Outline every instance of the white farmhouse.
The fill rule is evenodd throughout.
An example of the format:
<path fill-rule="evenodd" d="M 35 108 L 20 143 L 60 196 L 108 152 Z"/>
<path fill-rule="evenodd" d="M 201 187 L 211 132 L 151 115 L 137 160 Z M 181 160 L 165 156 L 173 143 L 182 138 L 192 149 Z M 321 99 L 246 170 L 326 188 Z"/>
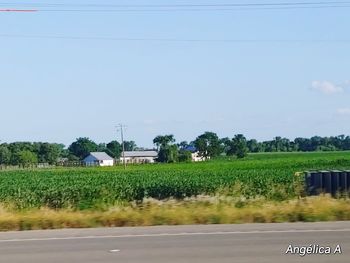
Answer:
<path fill-rule="evenodd" d="M 86 166 L 113 166 L 114 164 L 114 159 L 104 152 L 91 152 L 83 161 Z"/>
<path fill-rule="evenodd" d="M 209 159 L 211 158 L 209 157 L 207 157 L 207 159 L 199 154 L 199 151 L 195 148 L 197 147 L 192 146 L 188 146 L 183 150 L 191 152 L 192 163 L 193 162 L 200 162 L 205 161 Z"/>
<path fill-rule="evenodd" d="M 125 151 L 124 154 L 126 163 L 133 163 L 137 164 L 146 163 L 155 163 L 156 159 L 158 156 L 158 152 L 156 151 Z M 123 163 L 123 153 L 122 156 L 120 158 L 120 162 Z"/>

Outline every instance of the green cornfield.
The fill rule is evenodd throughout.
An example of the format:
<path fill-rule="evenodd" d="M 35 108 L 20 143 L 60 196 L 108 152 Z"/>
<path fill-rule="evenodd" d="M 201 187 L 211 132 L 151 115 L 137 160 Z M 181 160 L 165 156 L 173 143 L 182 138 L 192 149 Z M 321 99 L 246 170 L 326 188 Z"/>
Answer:
<path fill-rule="evenodd" d="M 11 171 L 0 171 L 0 203 L 22 209 L 45 207 L 54 208 L 92 209 L 111 206 L 119 202 L 141 201 L 149 197 L 161 200 L 172 198 L 180 199 L 200 195 L 212 195 L 216 194 L 231 195 L 249 199 L 260 197 L 276 201 L 294 198 L 300 194 L 300 185 L 303 179 L 294 175 L 298 172 L 314 169 L 350 169 L 350 152 L 332 152 L 330 153 L 290 153 L 252 154 L 244 160 L 229 159 L 215 160 L 203 163 L 167 164 L 141 165 L 129 166 L 126 171 L 122 167 L 100 168 L 66 168 Z"/>

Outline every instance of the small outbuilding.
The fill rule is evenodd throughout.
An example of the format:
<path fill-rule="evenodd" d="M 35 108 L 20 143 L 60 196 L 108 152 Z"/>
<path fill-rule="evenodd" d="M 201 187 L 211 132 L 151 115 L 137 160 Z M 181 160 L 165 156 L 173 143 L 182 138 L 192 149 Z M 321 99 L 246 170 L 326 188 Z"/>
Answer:
<path fill-rule="evenodd" d="M 113 166 L 114 164 L 114 159 L 110 156 L 104 152 L 91 152 L 83 161 L 83 163 L 87 166 Z"/>

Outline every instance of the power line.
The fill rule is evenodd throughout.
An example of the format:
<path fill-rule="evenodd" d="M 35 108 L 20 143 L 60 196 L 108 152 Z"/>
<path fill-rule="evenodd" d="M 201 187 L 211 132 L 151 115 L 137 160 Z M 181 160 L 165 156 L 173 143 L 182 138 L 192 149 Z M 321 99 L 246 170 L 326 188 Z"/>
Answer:
<path fill-rule="evenodd" d="M 264 10 L 302 9 L 313 9 L 336 8 L 346 8 L 350 7 L 350 1 L 319 1 L 317 2 L 305 2 L 261 3 L 212 4 L 165 4 L 131 5 L 101 4 L 66 4 L 58 3 L 54 4 L 44 3 L 6 3 L 0 3 L 0 6 L 17 6 L 36 7 L 35 11 L 46 12 L 92 12 L 96 13 L 101 12 L 189 12 L 194 11 L 198 12 L 203 11 L 231 11 Z"/>
<path fill-rule="evenodd" d="M 172 12 L 203 12 L 234 11 L 248 11 L 271 10 L 285 10 L 308 9 L 313 9 L 346 8 L 350 8 L 350 5 L 336 5 L 332 6 L 310 6 L 302 7 L 298 6 L 292 7 L 275 7 L 253 8 L 209 8 L 211 9 L 203 8 L 191 8 L 157 9 L 38 9 L 35 11 L 42 12 L 69 12 L 90 13 L 119 13 L 117 12 L 124 13 L 148 13 L 153 12 L 151 13 Z"/>
<path fill-rule="evenodd" d="M 30 9 L 0 9 L 0 12 L 38 12 L 38 10 Z"/>
<path fill-rule="evenodd" d="M 13 5 L 40 6 L 47 6 L 56 7 L 60 6 L 75 7 L 111 7 L 134 8 L 153 8 L 158 7 L 156 8 L 179 7 L 240 7 L 263 6 L 301 6 L 324 5 L 349 4 L 350 1 L 318 1 L 316 2 L 282 2 L 274 3 L 270 2 L 260 3 L 227 3 L 205 4 L 197 4 L 199 3 L 193 4 L 191 3 L 187 4 L 132 4 L 134 5 L 126 4 L 78 4 L 56 3 L 39 3 L 17 2 L 13 3 L 5 2 L 0 2 L 0 5 L 10 5 L 15 6 Z"/>
<path fill-rule="evenodd" d="M 85 13 L 150 13 L 183 12 L 216 12 L 223 11 L 227 12 L 238 11 L 249 11 L 286 10 L 309 9 L 326 9 L 333 8 L 331 9 L 338 8 L 350 8 L 350 5 L 344 5 L 340 6 L 324 6 L 302 7 L 292 7 L 260 8 L 230 8 L 200 9 L 196 8 L 186 9 L 98 9 L 94 10 L 90 9 L 40 9 L 30 10 L 26 12 L 49 12 L 56 13 L 54 12 Z M 4 10 L 1 12 L 19 12 L 24 11 L 15 9 L 13 10 Z"/>
<path fill-rule="evenodd" d="M 309 39 L 311 40 L 303 39 L 191 39 L 169 38 L 135 38 L 119 37 L 79 36 L 73 36 L 35 35 L 6 34 L 0 34 L 0 38 L 22 38 L 35 39 L 76 40 L 104 41 L 109 41 L 132 42 L 175 42 L 182 43 L 180 42 L 189 43 L 282 43 L 280 44 L 287 43 L 312 43 L 350 43 L 350 39 Z"/>

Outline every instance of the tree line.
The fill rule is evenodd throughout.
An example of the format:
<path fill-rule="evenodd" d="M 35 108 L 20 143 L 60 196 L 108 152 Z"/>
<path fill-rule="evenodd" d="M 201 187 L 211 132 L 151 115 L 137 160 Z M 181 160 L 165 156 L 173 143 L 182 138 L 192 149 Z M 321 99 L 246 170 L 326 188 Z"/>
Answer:
<path fill-rule="evenodd" d="M 40 163 L 46 163 L 52 165 L 62 162 L 77 162 L 82 160 L 91 152 L 105 152 L 115 158 L 119 158 L 122 151 L 122 145 L 117 141 L 112 141 L 108 143 L 102 143 L 98 144 L 86 137 L 79 138 L 67 148 L 63 144 L 36 142 L 33 143 L 29 142 L 24 142 L 4 143 L 0 144 L 0 165 L 18 165 L 23 166 Z M 138 149 L 136 143 L 133 141 L 124 141 L 124 149 L 127 151 L 133 151 Z"/>
<path fill-rule="evenodd" d="M 248 153 L 269 152 L 301 152 L 324 151 L 337 151 L 350 150 L 350 136 L 341 135 L 337 136 L 325 137 L 316 136 L 309 138 L 297 138 L 293 140 L 276 136 L 273 140 L 260 142 L 255 139 L 248 139 L 242 134 L 237 134 L 230 138 L 229 137 L 221 138 L 214 132 L 205 132 L 193 141 L 189 142 L 183 141 L 177 144 L 174 135 L 160 135 L 154 138 L 153 142 L 158 151 L 158 161 L 167 163 L 176 162 L 186 162 L 191 160 L 191 154 L 194 148 L 204 159 L 214 158 L 223 155 L 244 158 Z M 4 143 L 0 144 L 0 165 L 25 165 L 41 163 L 55 164 L 61 160 L 76 161 L 80 161 L 90 153 L 98 151 L 105 152 L 114 158 L 118 158 L 121 156 L 123 145 L 119 142 L 115 140 L 108 143 L 97 143 L 86 137 L 81 137 L 66 148 L 65 145 L 56 143 L 30 142 L 24 142 Z M 145 150 L 142 148 L 138 147 L 134 141 L 124 141 L 124 147 L 125 151 Z"/>
<path fill-rule="evenodd" d="M 206 159 L 213 158 L 223 155 L 226 156 L 235 156 L 238 158 L 242 158 L 246 157 L 248 153 L 271 152 L 303 152 L 326 151 L 341 151 L 350 150 L 350 136 L 341 135 L 337 136 L 325 137 L 316 136 L 309 138 L 303 138 L 299 137 L 292 140 L 287 139 L 289 138 L 276 137 L 272 140 L 259 142 L 255 139 L 251 139 L 247 140 L 243 134 L 237 134 L 232 138 L 226 137 L 221 139 L 216 133 L 210 132 L 206 132 L 199 136 L 193 141 L 189 143 L 185 141 L 176 144 L 173 135 L 157 136 L 153 142 L 159 149 L 159 156 L 158 161 L 165 162 L 188 161 L 190 157 L 186 149 L 193 147 L 197 150 L 200 156 Z"/>

